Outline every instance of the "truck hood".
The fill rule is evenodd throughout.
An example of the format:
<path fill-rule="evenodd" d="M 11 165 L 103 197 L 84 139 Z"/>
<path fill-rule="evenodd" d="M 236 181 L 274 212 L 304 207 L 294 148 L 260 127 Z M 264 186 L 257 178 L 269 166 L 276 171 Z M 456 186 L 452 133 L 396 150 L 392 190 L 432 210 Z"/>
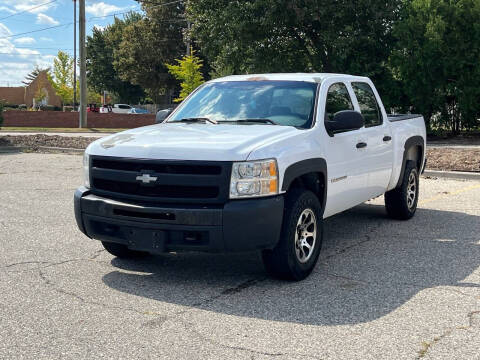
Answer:
<path fill-rule="evenodd" d="M 302 131 L 293 127 L 287 126 L 258 125 L 196 124 L 173 123 L 164 123 L 125 131 L 95 141 L 87 148 L 87 152 L 92 155 L 154 159 L 199 160 L 224 161 L 239 161 L 246 160 L 248 156 L 253 150 L 271 142 L 296 135 Z"/>

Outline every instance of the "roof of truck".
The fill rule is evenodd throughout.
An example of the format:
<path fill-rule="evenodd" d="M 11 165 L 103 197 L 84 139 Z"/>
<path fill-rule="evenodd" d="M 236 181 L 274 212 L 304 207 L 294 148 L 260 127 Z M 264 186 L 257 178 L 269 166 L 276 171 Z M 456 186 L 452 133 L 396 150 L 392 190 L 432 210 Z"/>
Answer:
<path fill-rule="evenodd" d="M 319 83 L 331 77 L 340 78 L 341 80 L 366 79 L 365 77 L 355 76 L 346 74 L 324 73 L 271 73 L 267 74 L 257 74 L 237 75 L 233 75 L 215 79 L 210 82 L 235 81 L 250 81 L 273 80 L 298 81 L 315 82 Z"/>

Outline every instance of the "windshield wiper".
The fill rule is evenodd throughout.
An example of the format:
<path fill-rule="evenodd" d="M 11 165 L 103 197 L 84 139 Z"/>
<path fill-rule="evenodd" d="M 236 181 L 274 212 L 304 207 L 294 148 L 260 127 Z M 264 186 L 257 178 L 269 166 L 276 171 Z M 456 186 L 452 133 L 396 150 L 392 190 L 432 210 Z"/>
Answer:
<path fill-rule="evenodd" d="M 208 122 L 214 124 L 218 124 L 218 122 L 214 120 L 204 117 L 193 117 L 189 118 L 185 118 L 178 120 L 174 120 L 177 122 L 186 122 L 190 123 L 199 122 Z"/>
<path fill-rule="evenodd" d="M 248 123 L 259 123 L 276 125 L 278 124 L 269 119 L 265 118 L 248 118 L 246 119 L 232 120 L 233 122 Z"/>

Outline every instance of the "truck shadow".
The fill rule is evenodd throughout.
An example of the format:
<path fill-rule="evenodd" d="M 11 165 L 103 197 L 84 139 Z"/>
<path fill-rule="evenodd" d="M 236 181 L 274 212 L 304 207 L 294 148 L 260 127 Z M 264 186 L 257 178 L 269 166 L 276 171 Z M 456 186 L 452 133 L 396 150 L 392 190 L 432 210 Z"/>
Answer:
<path fill-rule="evenodd" d="M 416 216 L 408 222 L 393 221 L 387 218 L 383 206 L 364 204 L 326 220 L 324 247 L 315 271 L 304 281 L 295 283 L 273 280 L 265 275 L 260 257 L 257 253 L 230 255 L 187 253 L 147 257 L 140 261 L 112 260 L 112 264 L 119 269 L 104 275 L 103 280 L 106 285 L 119 291 L 160 301 L 238 316 L 314 325 L 337 325 L 362 323 L 377 319 L 388 314 L 404 304 L 423 290 L 438 286 L 448 286 L 455 290 L 466 291 L 472 288 L 480 289 L 480 283 L 469 283 L 468 278 L 480 265 L 480 217 L 458 212 L 418 209 Z"/>

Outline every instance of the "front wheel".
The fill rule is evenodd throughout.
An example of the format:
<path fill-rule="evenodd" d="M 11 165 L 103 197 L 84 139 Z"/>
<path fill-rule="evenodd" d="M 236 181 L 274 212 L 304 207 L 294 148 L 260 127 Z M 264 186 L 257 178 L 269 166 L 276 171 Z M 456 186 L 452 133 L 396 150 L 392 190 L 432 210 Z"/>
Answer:
<path fill-rule="evenodd" d="M 387 214 L 392 218 L 400 220 L 407 220 L 413 217 L 416 211 L 418 201 L 419 187 L 419 176 L 415 161 L 407 161 L 401 185 L 397 188 L 389 191 L 385 194 L 385 203 Z"/>
<path fill-rule="evenodd" d="M 307 277 L 312 271 L 317 261 L 319 256 L 323 238 L 323 219 L 321 209 L 321 205 L 317 197 L 313 192 L 301 189 L 293 189 L 287 194 L 286 205 L 283 222 L 281 236 L 279 242 L 275 248 L 271 250 L 264 250 L 262 253 L 262 258 L 267 271 L 271 275 L 278 278 L 292 280 L 301 280 Z"/>

